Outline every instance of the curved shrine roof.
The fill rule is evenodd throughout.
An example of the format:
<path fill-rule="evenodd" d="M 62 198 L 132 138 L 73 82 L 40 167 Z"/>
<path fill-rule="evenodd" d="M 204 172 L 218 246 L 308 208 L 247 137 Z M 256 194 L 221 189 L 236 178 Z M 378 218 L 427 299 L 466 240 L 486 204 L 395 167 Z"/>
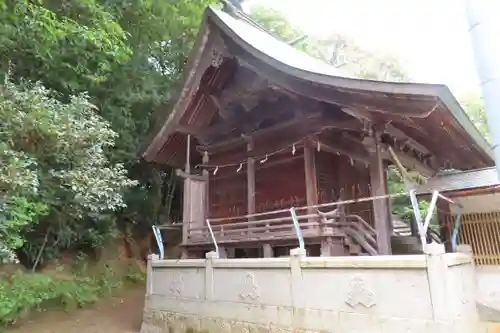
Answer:
<path fill-rule="evenodd" d="M 180 120 L 201 117 L 204 105 L 200 87 L 210 81 L 212 85 L 218 84 L 216 79 L 220 74 L 220 68 L 209 69 L 211 63 L 207 61 L 216 42 L 222 40 L 227 51 L 239 61 L 278 86 L 297 94 L 325 102 L 339 105 L 345 110 L 362 109 L 367 114 L 388 119 L 395 128 L 433 153 L 446 155 L 451 167 L 465 170 L 494 165 L 491 149 L 446 86 L 434 84 L 387 82 L 361 79 L 348 76 L 345 72 L 312 57 L 273 37 L 259 28 L 219 10 L 209 7 L 206 11 L 198 36 L 185 70 L 183 86 L 167 110 L 163 110 L 163 120 L 159 120 L 149 139 L 139 153 L 146 161 L 179 166 L 184 164 L 186 136 L 180 129 Z M 207 79 L 205 71 L 208 67 L 211 79 Z"/>

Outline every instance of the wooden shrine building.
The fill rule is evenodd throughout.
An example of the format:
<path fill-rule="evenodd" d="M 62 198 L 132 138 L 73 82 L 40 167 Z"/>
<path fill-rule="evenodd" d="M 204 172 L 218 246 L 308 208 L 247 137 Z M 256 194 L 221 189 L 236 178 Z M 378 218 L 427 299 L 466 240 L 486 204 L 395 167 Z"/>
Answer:
<path fill-rule="evenodd" d="M 415 170 L 428 177 L 445 168 L 466 170 L 493 165 L 492 155 L 486 143 L 447 88 L 441 85 L 379 82 L 348 77 L 339 70 L 311 57 L 276 39 L 248 20 L 208 7 L 187 65 L 182 86 L 141 151 L 141 156 L 148 162 L 177 168 L 179 176 L 184 179 L 183 246 L 189 256 L 200 256 L 214 247 L 209 225 L 220 249 L 230 257 L 243 248 L 252 256 L 278 256 L 282 247 L 297 246 L 298 241 L 289 211 L 290 207 L 306 207 L 297 211 L 303 236 L 310 255 L 391 254 L 391 227 L 390 200 L 359 200 L 387 194 L 386 167 L 393 162 L 387 149 L 389 145 L 406 168 Z M 313 207 L 339 200 L 358 200 L 341 206 Z"/>

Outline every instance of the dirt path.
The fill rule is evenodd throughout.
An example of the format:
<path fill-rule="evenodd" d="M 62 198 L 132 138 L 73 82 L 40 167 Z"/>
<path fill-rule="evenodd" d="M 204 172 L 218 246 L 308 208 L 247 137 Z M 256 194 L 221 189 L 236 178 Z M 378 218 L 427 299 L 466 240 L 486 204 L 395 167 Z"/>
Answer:
<path fill-rule="evenodd" d="M 88 309 L 81 309 L 71 313 L 57 312 L 44 313 L 24 323 L 18 328 L 14 328 L 8 331 L 10 333 L 109 333 L 134 333 L 139 332 L 141 323 L 144 300 L 144 289 L 130 291 L 121 296 L 103 301 Z"/>

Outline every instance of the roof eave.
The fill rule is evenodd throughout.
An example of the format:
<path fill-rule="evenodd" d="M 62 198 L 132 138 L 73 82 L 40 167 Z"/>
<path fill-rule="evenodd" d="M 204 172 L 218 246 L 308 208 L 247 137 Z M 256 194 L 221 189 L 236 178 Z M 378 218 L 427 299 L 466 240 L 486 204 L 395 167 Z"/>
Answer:
<path fill-rule="evenodd" d="M 492 165 L 494 160 L 493 154 L 489 145 L 468 117 L 458 102 L 453 96 L 449 89 L 445 85 L 439 84 L 396 82 L 389 82 L 363 79 L 357 78 L 333 76 L 321 73 L 307 71 L 299 68 L 293 67 L 278 59 L 273 58 L 250 44 L 239 36 L 232 28 L 228 26 L 215 10 L 211 8 L 209 12 L 210 17 L 223 32 L 249 53 L 285 73 L 311 82 L 323 84 L 340 88 L 370 91 L 376 91 L 382 93 L 429 96 L 439 98 L 451 113 L 453 117 L 464 131 L 477 146 L 483 155 L 489 159 Z"/>
<path fill-rule="evenodd" d="M 210 8 L 206 8 L 204 15 L 196 40 L 192 48 L 185 68 L 189 69 L 182 74 L 181 84 L 169 100 L 174 102 L 168 104 L 172 106 L 170 113 L 165 112 L 168 107 L 167 105 L 159 110 L 155 127 L 151 132 L 149 136 L 145 139 L 138 152 L 139 157 L 143 158 L 147 162 L 154 162 L 156 156 L 162 147 L 162 139 L 173 133 L 186 108 L 194 89 L 199 83 L 199 78 L 196 74 L 202 60 L 210 32 L 209 24 L 208 24 Z"/>
<path fill-rule="evenodd" d="M 309 71 L 289 65 L 284 60 L 272 57 L 245 40 L 231 27 L 225 22 L 227 14 L 221 12 L 214 8 L 208 7 L 205 12 L 202 24 L 195 43 L 192 49 L 187 66 L 187 70 L 183 75 L 182 86 L 171 99 L 174 103 L 172 109 L 166 120 L 161 121 L 161 115 L 157 123 L 156 127 L 145 141 L 138 154 L 148 162 L 154 161 L 156 156 L 162 147 L 165 138 L 175 132 L 175 127 L 179 120 L 186 110 L 189 99 L 200 80 L 198 76 L 203 71 L 199 70 L 200 64 L 210 33 L 211 21 L 225 35 L 251 55 L 284 73 L 313 83 L 340 88 L 380 92 L 380 93 L 414 95 L 436 97 L 444 104 L 463 131 L 475 145 L 478 152 L 493 163 L 493 154 L 488 144 L 467 116 L 447 87 L 443 85 L 399 82 L 387 82 L 347 77 L 335 76 L 318 72 Z"/>
<path fill-rule="evenodd" d="M 441 86 L 439 90 L 438 95 L 439 99 L 444 103 L 446 107 L 451 113 L 454 118 L 462 128 L 477 145 L 479 150 L 483 151 L 485 155 L 490 159 L 492 166 L 494 163 L 494 157 L 493 152 L 490 146 L 486 140 L 481 134 L 477 128 L 472 122 L 463 109 L 459 103 L 455 98 L 449 89 L 445 86 Z"/>

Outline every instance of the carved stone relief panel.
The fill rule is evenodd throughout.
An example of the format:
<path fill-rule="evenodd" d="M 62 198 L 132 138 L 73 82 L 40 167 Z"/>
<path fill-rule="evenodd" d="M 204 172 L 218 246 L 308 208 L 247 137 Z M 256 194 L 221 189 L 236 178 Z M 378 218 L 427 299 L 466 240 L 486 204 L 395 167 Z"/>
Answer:
<path fill-rule="evenodd" d="M 240 290 L 239 296 L 243 301 L 248 302 L 253 302 L 259 299 L 260 297 L 260 288 L 253 273 L 249 272 L 246 272 L 242 280 L 242 286 Z"/>
<path fill-rule="evenodd" d="M 346 298 L 345 303 L 353 308 L 358 305 L 361 305 L 367 308 L 374 306 L 376 304 L 375 299 L 375 295 L 368 287 L 365 280 L 360 276 L 355 276 L 351 281 L 349 287 L 349 291 Z"/>
<path fill-rule="evenodd" d="M 185 285 L 183 278 L 183 277 L 180 271 L 176 271 L 174 278 L 171 282 L 169 286 L 169 289 L 170 295 L 178 297 L 182 295 L 183 291 L 184 291 Z"/>

